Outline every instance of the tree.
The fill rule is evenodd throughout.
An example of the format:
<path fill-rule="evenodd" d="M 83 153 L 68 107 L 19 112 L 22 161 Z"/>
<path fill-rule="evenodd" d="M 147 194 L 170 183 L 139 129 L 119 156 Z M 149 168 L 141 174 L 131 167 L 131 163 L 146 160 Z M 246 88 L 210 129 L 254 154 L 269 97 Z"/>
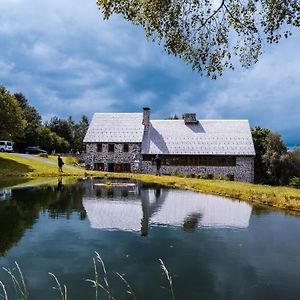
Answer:
<path fill-rule="evenodd" d="M 16 93 L 14 95 L 18 102 L 23 112 L 23 116 L 26 121 L 26 126 L 24 130 L 24 134 L 17 139 L 16 145 L 16 149 L 23 149 L 28 146 L 36 145 L 37 133 L 39 127 L 42 126 L 41 119 L 41 117 L 38 111 L 34 107 L 29 105 L 29 102 L 25 96 L 21 93 Z"/>
<path fill-rule="evenodd" d="M 5 87 L 0 85 L 0 139 L 4 139 L 13 140 L 18 136 L 22 134 L 25 126 L 26 122 L 23 118 L 23 114 L 18 102 L 16 98 L 11 94 L 7 91 Z"/>
<path fill-rule="evenodd" d="M 297 151 L 295 154 L 288 152 L 286 147 L 282 140 L 280 135 L 272 132 L 268 129 L 259 127 L 254 127 L 256 128 L 252 128 L 252 135 L 256 154 L 254 168 L 255 172 L 254 176 L 255 178 L 255 182 L 260 183 L 280 185 L 286 185 L 293 176 L 297 176 L 296 163 L 299 159 L 298 165 L 300 169 L 300 155 Z"/>
<path fill-rule="evenodd" d="M 114 14 L 121 14 L 127 20 L 144 28 L 147 37 L 163 45 L 168 54 L 172 54 L 179 57 L 191 65 L 193 69 L 198 71 L 214 78 L 218 75 L 221 75 L 226 68 L 234 68 L 232 61 L 233 53 L 237 56 L 242 66 L 248 67 L 257 61 L 260 54 L 263 41 L 270 43 L 277 43 L 283 37 L 288 37 L 291 33 L 291 28 L 300 26 L 300 5 L 298 0 L 205 0 L 201 1 L 187 0 L 98 0 L 97 4 L 101 9 L 105 19 L 109 19 Z"/>
<path fill-rule="evenodd" d="M 48 127 L 44 126 L 40 126 L 37 131 L 36 141 L 36 145 L 48 151 L 48 152 L 52 152 L 54 150 L 61 153 L 66 152 L 69 148 L 69 144 L 66 140 L 50 130 Z"/>
<path fill-rule="evenodd" d="M 45 125 L 50 129 L 50 130 L 66 140 L 71 144 L 73 139 L 73 126 L 72 119 L 69 118 L 68 120 L 61 119 L 56 116 L 52 118 L 51 118 L 50 122 Z"/>
<path fill-rule="evenodd" d="M 168 120 L 178 120 L 179 119 L 177 115 L 175 113 L 173 116 L 172 114 L 169 118 L 168 116 Z"/>
<path fill-rule="evenodd" d="M 83 139 L 85 135 L 88 128 L 89 124 L 87 116 L 83 115 L 80 121 L 77 124 L 70 115 L 66 120 L 56 117 L 51 118 L 50 122 L 46 125 L 50 130 L 66 140 L 69 144 L 70 150 L 75 151 L 73 152 L 79 151 L 83 151 L 85 148 L 83 143 Z"/>
<path fill-rule="evenodd" d="M 266 151 L 263 157 L 263 161 L 266 166 L 266 171 L 268 175 L 270 183 L 278 185 L 284 185 L 288 183 L 290 176 L 290 166 L 291 160 L 290 162 L 289 156 L 287 152 L 287 149 L 282 140 L 280 135 L 275 133 L 270 132 L 267 137 L 266 142 Z"/>
<path fill-rule="evenodd" d="M 85 145 L 83 142 L 83 140 L 88 129 L 89 125 L 88 117 L 84 115 L 82 115 L 80 122 L 74 125 L 74 136 L 72 148 L 75 151 L 84 151 L 85 149 Z"/>
<path fill-rule="evenodd" d="M 300 148 L 296 148 L 291 151 L 288 152 L 291 162 L 292 162 L 293 176 L 300 177 Z"/>
<path fill-rule="evenodd" d="M 254 171 L 255 169 L 254 179 L 256 183 L 266 183 L 268 180 L 267 167 L 265 161 L 263 160 L 263 156 L 264 156 L 267 150 L 267 138 L 270 133 L 270 130 L 268 129 L 257 126 L 251 130 L 256 154 L 254 164 Z"/>

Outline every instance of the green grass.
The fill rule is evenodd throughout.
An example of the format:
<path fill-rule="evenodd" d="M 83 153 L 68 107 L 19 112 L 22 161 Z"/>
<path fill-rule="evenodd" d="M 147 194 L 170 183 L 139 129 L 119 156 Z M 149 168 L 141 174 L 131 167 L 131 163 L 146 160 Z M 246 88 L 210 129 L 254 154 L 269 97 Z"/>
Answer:
<path fill-rule="evenodd" d="M 164 186 L 176 188 L 186 189 L 194 191 L 228 197 L 249 202 L 250 203 L 264 205 L 300 213 L 300 189 L 284 187 L 277 187 L 247 183 L 235 182 L 220 180 L 213 180 L 190 178 L 171 176 L 156 176 L 143 174 L 121 173 L 109 173 L 94 171 L 87 171 L 79 169 L 74 171 L 65 169 L 63 173 L 59 173 L 56 166 L 20 157 L 7 154 L 0 154 L 0 178 L 15 177 L 47 177 L 70 176 L 96 176 L 108 179 L 120 178 L 124 178 L 140 180 L 144 182 L 160 184 Z"/>
<path fill-rule="evenodd" d="M 78 161 L 75 157 L 71 156 L 62 156 L 62 158 L 65 164 L 67 165 L 76 167 L 81 168 L 78 163 Z M 44 158 L 47 159 L 53 162 L 57 163 L 57 156 L 51 155 L 49 155 L 48 158 Z"/>
<path fill-rule="evenodd" d="M 278 187 L 248 183 L 219 180 L 214 180 L 189 178 L 170 176 L 157 176 L 142 174 L 130 174 L 108 173 L 102 173 L 102 177 L 113 178 L 130 178 L 139 180 L 150 183 L 156 183 L 165 186 L 175 188 L 185 189 L 203 193 L 217 195 L 245 201 L 250 203 L 263 205 L 296 212 L 300 212 L 300 190 L 298 189 L 286 187 Z"/>
<path fill-rule="evenodd" d="M 84 176 L 86 170 L 77 169 L 79 170 L 70 170 L 65 167 L 63 173 L 58 173 L 58 166 L 49 164 L 42 162 L 33 160 L 22 157 L 9 154 L 5 153 L 0 153 L 0 177 L 4 178 L 5 177 L 18 177 L 22 176 L 29 177 L 44 176 L 42 177 L 49 176 Z"/>

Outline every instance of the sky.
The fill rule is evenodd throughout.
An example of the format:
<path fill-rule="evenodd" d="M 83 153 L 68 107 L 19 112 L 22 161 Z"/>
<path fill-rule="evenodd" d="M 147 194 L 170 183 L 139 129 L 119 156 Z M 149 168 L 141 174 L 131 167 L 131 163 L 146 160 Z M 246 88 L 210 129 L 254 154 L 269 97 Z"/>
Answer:
<path fill-rule="evenodd" d="M 213 80 L 192 71 L 191 66 L 187 65 L 179 59 L 168 55 L 160 46 L 146 39 L 142 29 L 131 24 L 117 16 L 108 21 L 104 21 L 94 0 L 0 0 L 0 84 L 5 86 L 12 92 L 22 92 L 29 100 L 30 104 L 36 107 L 45 121 L 56 115 L 63 118 L 71 115 L 78 120 L 83 113 L 91 119 L 94 112 L 141 112 L 143 106 L 150 106 L 152 119 L 164 119 L 176 113 L 179 117 L 186 112 L 196 112 L 199 119 L 249 119 L 251 126 L 266 127 L 281 134 L 284 140 L 289 146 L 300 145 L 300 107 L 299 103 L 300 87 L 300 30 L 294 31 L 292 37 L 275 45 L 264 45 L 263 53 L 258 63 L 249 69 L 238 68 L 234 71 L 228 71 L 219 79 Z"/>

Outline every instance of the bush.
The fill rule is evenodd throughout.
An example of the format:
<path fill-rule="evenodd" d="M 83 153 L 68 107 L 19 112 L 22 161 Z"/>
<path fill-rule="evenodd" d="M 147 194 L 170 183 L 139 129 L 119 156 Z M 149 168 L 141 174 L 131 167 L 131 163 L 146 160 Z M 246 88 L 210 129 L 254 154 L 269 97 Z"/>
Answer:
<path fill-rule="evenodd" d="M 214 173 L 214 180 L 228 180 L 228 178 L 221 174 L 216 173 L 215 175 Z"/>
<path fill-rule="evenodd" d="M 289 186 L 292 187 L 300 189 L 300 177 L 292 177 L 294 178 L 290 179 Z"/>
<path fill-rule="evenodd" d="M 173 176 L 182 177 L 184 177 L 184 174 L 182 173 L 177 169 L 175 169 L 172 173 Z"/>
<path fill-rule="evenodd" d="M 200 173 L 202 174 L 198 174 L 197 177 L 199 179 L 209 179 L 209 175 L 206 173 Z"/>

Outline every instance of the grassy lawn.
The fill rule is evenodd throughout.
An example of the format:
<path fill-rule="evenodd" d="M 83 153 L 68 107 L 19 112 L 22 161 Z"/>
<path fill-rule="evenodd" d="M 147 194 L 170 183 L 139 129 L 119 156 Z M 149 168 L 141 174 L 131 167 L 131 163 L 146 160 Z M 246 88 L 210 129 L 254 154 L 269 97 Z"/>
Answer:
<path fill-rule="evenodd" d="M 78 164 L 77 159 L 75 157 L 69 156 L 62 156 L 62 158 L 65 164 L 67 165 L 76 167 L 81 168 Z M 41 158 L 48 159 L 53 162 L 57 163 L 57 156 L 52 155 L 48 155 L 48 158 L 45 158 L 43 157 Z M 39 155 L 35 155 L 35 156 L 40 157 Z"/>
<path fill-rule="evenodd" d="M 57 166 L 17 156 L 12 155 L 5 153 L 0 153 L 0 178 L 7 177 L 15 177 L 24 176 L 28 177 L 45 176 L 84 176 L 86 170 L 70 170 L 65 168 L 63 173 L 59 173 Z"/>
<path fill-rule="evenodd" d="M 65 170 L 61 175 L 58 171 L 56 166 L 16 156 L 0 153 L 0 179 L 7 181 L 7 177 L 19 177 L 23 176 L 28 177 L 37 177 L 80 176 L 93 176 L 115 178 L 126 178 L 139 180 L 150 183 L 155 183 L 170 187 L 177 188 L 186 189 L 199 192 L 223 196 L 245 201 L 252 203 L 270 206 L 276 208 L 298 212 L 300 213 L 300 190 L 286 187 L 276 187 L 246 183 L 226 181 L 176 177 L 174 176 L 163 176 L 159 177 L 151 175 L 126 173 L 108 173 L 92 171 L 78 170 Z M 49 160 L 56 160 L 56 157 L 50 157 Z"/>

